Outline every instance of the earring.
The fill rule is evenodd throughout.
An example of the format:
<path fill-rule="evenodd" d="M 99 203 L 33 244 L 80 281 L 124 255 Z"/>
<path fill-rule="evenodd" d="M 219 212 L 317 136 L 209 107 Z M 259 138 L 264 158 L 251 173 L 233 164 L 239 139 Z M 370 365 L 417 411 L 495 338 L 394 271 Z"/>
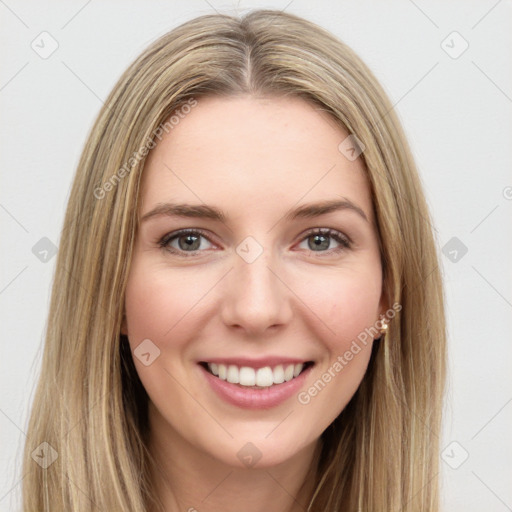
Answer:
<path fill-rule="evenodd" d="M 381 325 L 380 331 L 381 337 L 385 336 L 387 334 L 389 326 L 387 322 L 387 321 L 383 315 L 381 315 L 380 319 L 382 326 Z"/>

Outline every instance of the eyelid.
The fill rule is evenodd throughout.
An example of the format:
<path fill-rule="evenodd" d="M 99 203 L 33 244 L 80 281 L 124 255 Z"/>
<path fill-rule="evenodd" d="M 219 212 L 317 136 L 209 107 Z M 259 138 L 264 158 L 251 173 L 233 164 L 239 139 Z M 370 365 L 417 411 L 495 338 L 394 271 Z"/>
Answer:
<path fill-rule="evenodd" d="M 333 237 L 337 236 L 345 241 L 349 244 L 353 243 L 352 239 L 349 236 L 342 232 L 332 228 L 318 227 L 316 228 L 311 228 L 309 229 L 301 235 L 303 238 L 309 236 L 316 234 L 328 235 Z"/>

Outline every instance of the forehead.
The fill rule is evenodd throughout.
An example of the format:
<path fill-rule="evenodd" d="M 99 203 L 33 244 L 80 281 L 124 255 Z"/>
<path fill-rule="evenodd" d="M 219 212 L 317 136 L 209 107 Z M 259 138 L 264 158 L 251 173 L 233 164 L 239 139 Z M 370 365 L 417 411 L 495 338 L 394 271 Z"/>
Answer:
<path fill-rule="evenodd" d="M 328 114 L 312 104 L 298 98 L 258 98 L 244 96 L 240 97 L 214 97 L 198 98 L 197 105 L 181 118 L 148 155 L 142 180 L 142 213 L 158 203 L 170 201 L 213 204 L 228 212 L 232 208 L 235 214 L 255 212 L 272 214 L 302 203 L 343 197 L 355 202 L 364 210 L 368 218 L 372 219 L 372 205 L 364 167 L 360 158 L 350 162 L 337 148 L 348 135 Z"/>

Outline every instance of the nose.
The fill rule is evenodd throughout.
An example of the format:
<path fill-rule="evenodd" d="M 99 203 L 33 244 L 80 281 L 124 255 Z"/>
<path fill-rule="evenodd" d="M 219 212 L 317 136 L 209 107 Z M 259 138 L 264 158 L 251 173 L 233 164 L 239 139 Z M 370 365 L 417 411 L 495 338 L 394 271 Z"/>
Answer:
<path fill-rule="evenodd" d="M 251 336 L 260 335 L 289 323 L 292 316 L 291 297 L 291 292 L 282 279 L 276 264 L 272 264 L 268 254 L 265 250 L 262 255 L 250 264 L 235 254 L 234 267 L 228 275 L 224 283 L 223 296 L 220 313 L 223 323 L 230 328 L 236 328 Z"/>

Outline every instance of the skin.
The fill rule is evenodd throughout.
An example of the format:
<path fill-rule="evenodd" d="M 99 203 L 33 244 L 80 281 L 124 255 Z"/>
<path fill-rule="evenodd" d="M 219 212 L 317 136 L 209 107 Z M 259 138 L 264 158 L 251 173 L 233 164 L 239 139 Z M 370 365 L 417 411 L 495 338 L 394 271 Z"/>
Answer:
<path fill-rule="evenodd" d="M 349 161 L 337 148 L 348 135 L 325 113 L 299 98 L 258 98 L 244 96 L 233 98 L 205 97 L 150 152 L 142 179 L 140 219 L 161 202 L 214 205 L 225 213 L 226 220 L 157 215 L 140 222 L 126 293 L 126 320 L 121 331 L 128 336 L 132 351 L 146 338 L 157 346 L 161 354 L 147 367 L 134 357 L 138 374 L 149 396 L 150 448 L 160 467 L 154 474 L 157 493 L 168 511 L 215 511 L 278 512 L 303 510 L 313 481 L 307 470 L 314 469 L 320 435 L 344 408 L 362 381 L 370 357 L 372 340 L 306 405 L 299 403 L 296 394 L 279 406 L 261 410 L 246 410 L 227 403 L 210 388 L 197 361 L 224 356 L 262 357 L 272 355 L 297 357 L 315 362 L 302 389 L 307 391 L 350 347 L 351 343 L 366 328 L 374 325 L 386 308 L 382 287 L 382 270 L 370 191 L 361 159 Z M 194 255 L 175 254 L 157 243 L 163 236 L 184 228 L 200 229 L 206 233 Z M 346 199 L 361 209 L 366 218 L 348 208 L 310 218 L 286 219 L 285 213 L 304 204 Z M 311 241 L 313 228 L 331 228 L 352 240 L 349 249 L 327 236 L 320 251 Z M 264 252 L 249 264 L 235 250 L 248 235 L 255 239 Z M 249 440 L 262 454 L 256 466 L 246 467 L 236 455 Z M 180 252 L 178 238 L 168 244 Z"/>

